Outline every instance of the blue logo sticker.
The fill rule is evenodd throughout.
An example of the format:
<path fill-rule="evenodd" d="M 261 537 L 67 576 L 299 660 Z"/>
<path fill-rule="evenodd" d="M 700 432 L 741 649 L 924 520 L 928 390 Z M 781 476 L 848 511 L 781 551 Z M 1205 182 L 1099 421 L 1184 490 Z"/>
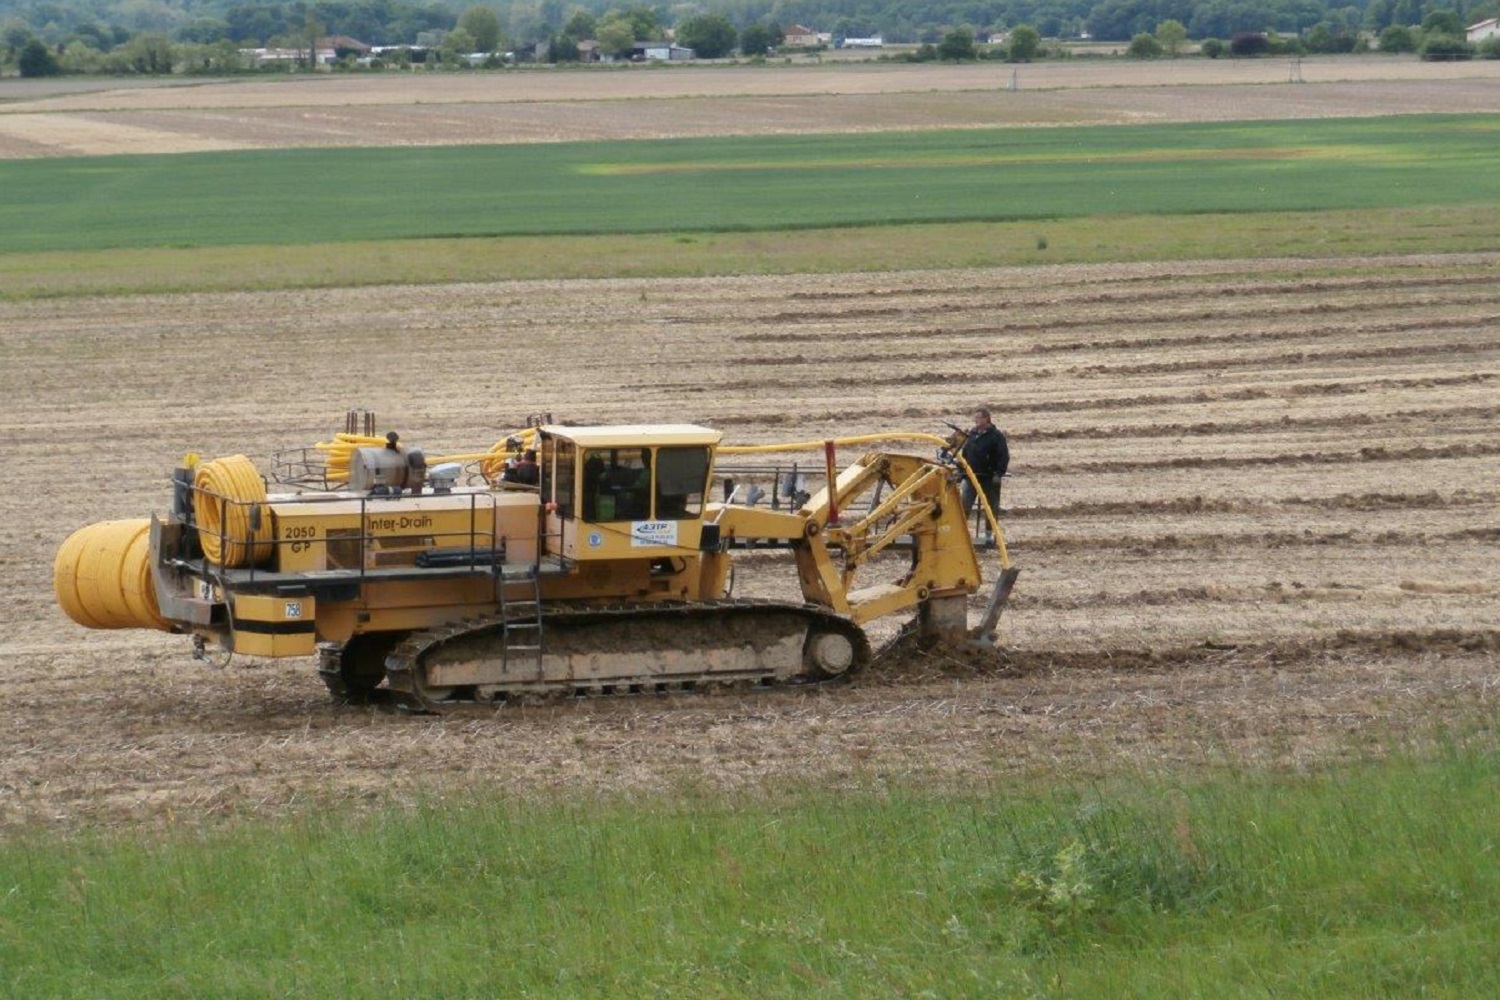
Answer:
<path fill-rule="evenodd" d="M 591 532 L 588 536 L 588 545 L 592 548 L 598 548 L 602 546 L 603 538 L 601 533 L 597 532 Z"/>

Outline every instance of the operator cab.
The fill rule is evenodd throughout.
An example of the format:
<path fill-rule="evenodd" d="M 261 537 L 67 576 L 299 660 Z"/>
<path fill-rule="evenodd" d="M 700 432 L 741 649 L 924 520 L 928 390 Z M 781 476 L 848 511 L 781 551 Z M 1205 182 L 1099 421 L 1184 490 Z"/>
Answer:
<path fill-rule="evenodd" d="M 542 498 L 547 549 L 573 560 L 668 557 L 698 551 L 702 538 L 701 518 L 708 493 L 715 451 L 722 433 L 699 425 L 679 425 L 545 426 L 539 430 Z"/>

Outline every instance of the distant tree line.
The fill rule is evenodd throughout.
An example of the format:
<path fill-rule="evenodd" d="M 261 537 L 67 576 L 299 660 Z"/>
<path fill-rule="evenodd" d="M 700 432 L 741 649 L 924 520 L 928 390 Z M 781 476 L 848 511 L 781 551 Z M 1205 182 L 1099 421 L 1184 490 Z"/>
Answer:
<path fill-rule="evenodd" d="M 311 50 L 313 38 L 342 35 L 373 45 L 418 45 L 428 63 L 453 66 L 459 53 L 540 49 L 553 62 L 577 59 L 586 40 L 605 56 L 628 58 L 637 43 L 673 35 L 704 58 L 765 55 L 783 44 L 785 28 L 799 23 L 838 38 L 882 35 L 887 42 L 919 45 L 901 58 L 960 61 L 982 57 L 1023 61 L 1066 52 L 1042 39 L 1089 39 L 1129 43 L 1128 54 L 1144 59 L 1182 55 L 1189 40 L 1207 57 L 1304 52 L 1348 52 L 1370 46 L 1386 52 L 1420 52 L 1429 59 L 1497 55 L 1495 43 L 1470 47 L 1463 26 L 1500 14 L 1500 0 L 1081 0 L 707 0 L 701 3 L 612 5 L 606 0 L 501 0 L 488 4 L 415 0 L 297 0 L 269 2 L 221 0 L 0 0 L 0 72 L 226 73 L 250 69 L 240 49 L 267 46 Z"/>
<path fill-rule="evenodd" d="M 1500 46 L 1494 39 L 1473 47 L 1467 42 L 1464 24 L 1453 10 L 1435 10 L 1427 15 L 1420 25 L 1387 25 L 1374 37 L 1354 29 L 1336 29 L 1325 20 L 1299 35 L 1283 35 L 1277 32 L 1238 32 L 1226 40 L 1212 37 L 1201 40 L 1197 50 L 1207 58 L 1340 53 L 1375 50 L 1386 53 L 1416 52 L 1428 60 L 1470 59 L 1477 55 L 1500 59 Z M 1131 39 L 1126 54 L 1132 58 L 1149 59 L 1179 56 L 1187 40 L 1189 32 L 1181 22 L 1170 19 L 1157 26 L 1154 32 L 1138 32 Z"/>

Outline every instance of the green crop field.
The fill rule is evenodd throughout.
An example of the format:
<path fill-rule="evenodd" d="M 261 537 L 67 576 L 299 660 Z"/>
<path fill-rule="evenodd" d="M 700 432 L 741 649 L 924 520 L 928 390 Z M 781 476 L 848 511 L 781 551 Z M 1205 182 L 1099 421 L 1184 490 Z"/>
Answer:
<path fill-rule="evenodd" d="M 925 132 L 514 146 L 313 150 L 31 160 L 0 163 L 0 253 L 128 248 L 306 244 L 419 237 L 716 232 L 989 220 L 1064 219 L 1120 214 L 1175 215 L 1310 211 L 1492 203 L 1500 193 L 1500 172 L 1493 167 L 1500 122 L 1492 116 L 1437 116 L 1263 123 Z"/>
<path fill-rule="evenodd" d="M 1431 206 L 1422 208 L 1177 216 L 1123 215 L 1023 222 L 907 224 L 895 239 L 892 227 L 805 229 L 768 233 L 636 234 L 385 240 L 322 244 L 129 249 L 0 254 L 0 301 L 89 295 L 343 287 L 530 279 L 689 277 L 761 274 L 801 274 L 1069 263 L 1464 252 L 1492 250 L 1500 229 L 1500 206 Z"/>

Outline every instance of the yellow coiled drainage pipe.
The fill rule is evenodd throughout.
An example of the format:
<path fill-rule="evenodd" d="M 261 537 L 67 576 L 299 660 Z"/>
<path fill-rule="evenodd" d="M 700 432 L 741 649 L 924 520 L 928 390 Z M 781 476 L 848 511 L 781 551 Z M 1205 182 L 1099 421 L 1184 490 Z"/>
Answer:
<path fill-rule="evenodd" d="M 350 464 L 354 450 L 363 447 L 383 447 L 386 443 L 386 438 L 347 433 L 338 433 L 332 442 L 318 442 L 313 447 L 325 455 L 326 478 L 331 483 L 344 483 L 348 481 Z"/>
<path fill-rule="evenodd" d="M 95 523 L 73 532 L 63 543 L 54 559 L 54 590 L 60 606 L 71 619 L 81 625 L 96 629 L 149 628 L 169 630 L 171 625 L 159 612 L 149 558 L 149 520 L 136 519 Z"/>
<path fill-rule="evenodd" d="M 243 455 L 235 455 L 198 465 L 194 479 L 195 494 L 194 503 L 201 545 L 208 561 L 229 568 L 260 564 L 271 556 L 273 532 L 269 510 L 262 508 L 259 526 L 251 533 L 252 511 L 267 499 L 264 482 L 250 460 Z"/>

